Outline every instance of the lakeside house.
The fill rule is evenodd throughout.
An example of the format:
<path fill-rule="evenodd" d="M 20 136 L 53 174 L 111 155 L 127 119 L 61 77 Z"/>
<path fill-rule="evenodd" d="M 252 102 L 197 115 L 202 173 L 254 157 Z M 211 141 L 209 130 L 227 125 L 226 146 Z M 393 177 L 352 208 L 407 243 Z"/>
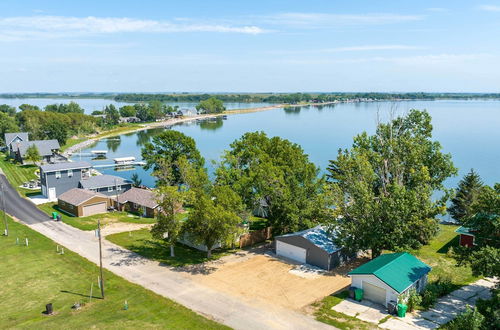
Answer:
<path fill-rule="evenodd" d="M 69 162 L 50 164 L 43 165 L 39 167 L 40 171 L 40 177 L 42 192 L 42 194 L 51 201 L 55 201 L 59 195 L 74 188 L 78 188 L 79 184 L 82 179 L 90 177 L 90 172 L 91 164 L 84 161 L 80 161 L 76 162 Z"/>
<path fill-rule="evenodd" d="M 115 196 L 127 191 L 132 188 L 132 182 L 117 176 L 111 175 L 100 175 L 96 176 L 92 176 L 83 178 L 79 181 L 78 188 L 84 189 L 99 193 L 108 196 Z"/>
<path fill-rule="evenodd" d="M 159 205 L 157 201 L 153 191 L 150 190 L 132 187 L 132 188 L 118 196 L 115 203 L 118 210 L 126 210 L 130 212 L 137 213 L 144 217 L 154 217 L 159 210 Z"/>
<path fill-rule="evenodd" d="M 35 145 L 41 157 L 43 162 L 49 163 L 54 161 L 56 157 L 56 153 L 59 151 L 60 147 L 59 143 L 56 139 L 46 140 L 38 140 L 30 141 L 27 132 L 19 132 L 15 133 L 5 133 L 4 137 L 7 148 L 9 152 L 10 157 L 15 159 L 23 164 L 28 148 Z"/>

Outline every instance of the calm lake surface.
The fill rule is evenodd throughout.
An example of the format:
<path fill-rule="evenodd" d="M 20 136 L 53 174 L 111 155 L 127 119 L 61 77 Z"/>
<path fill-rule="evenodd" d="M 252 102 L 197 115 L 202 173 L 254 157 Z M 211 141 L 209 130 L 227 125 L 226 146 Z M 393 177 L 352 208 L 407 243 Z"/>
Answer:
<path fill-rule="evenodd" d="M 95 110 L 103 110 L 105 106 L 112 104 L 118 107 L 134 103 L 118 102 L 111 99 L 102 99 L 72 98 L 68 99 L 60 98 L 0 98 L 0 104 L 7 104 L 11 106 L 18 107 L 23 104 L 36 105 L 42 109 L 47 105 L 52 104 L 69 103 L 72 101 L 77 103 L 84 109 L 86 114 L 90 114 Z M 269 103 L 225 103 L 226 108 L 229 110 L 234 109 L 253 108 L 262 107 L 270 105 Z M 181 108 L 194 109 L 198 103 L 194 102 L 171 102 L 166 104 L 174 106 L 176 105 Z"/>
<path fill-rule="evenodd" d="M 339 148 L 349 148 L 352 144 L 353 136 L 363 131 L 373 133 L 376 126 L 378 111 L 383 120 L 388 119 L 390 110 L 396 108 L 396 112 L 400 114 L 412 109 L 427 109 L 432 116 L 434 129 L 433 138 L 441 142 L 445 152 L 451 153 L 455 166 L 459 168 L 459 176 L 449 179 L 446 183 L 448 187 L 454 187 L 460 178 L 472 168 L 479 172 L 485 183 L 490 184 L 500 181 L 500 101 L 410 101 L 397 103 L 383 102 L 338 104 L 334 106 L 306 107 L 294 110 L 277 109 L 268 111 L 228 116 L 227 120 L 199 123 L 192 122 L 172 127 L 194 138 L 200 151 L 207 161 L 207 166 L 212 169 L 211 161 L 216 161 L 231 142 L 240 137 L 246 132 L 262 130 L 270 136 L 279 136 L 300 144 L 310 158 L 323 172 L 328 165 L 329 160 L 334 159 Z M 86 152 L 97 149 L 108 149 L 108 160 L 97 161 L 92 159 L 92 164 L 110 164 L 115 157 L 134 156 L 140 161 L 142 146 L 163 129 L 146 130 L 100 141 L 96 145 L 81 151 Z M 154 186 L 154 180 L 149 173 L 140 167 L 127 171 L 117 171 L 113 168 L 101 169 L 103 173 L 118 175 L 129 179 L 133 173 L 138 173 L 145 185 Z M 81 159 L 91 160 L 87 156 Z"/>

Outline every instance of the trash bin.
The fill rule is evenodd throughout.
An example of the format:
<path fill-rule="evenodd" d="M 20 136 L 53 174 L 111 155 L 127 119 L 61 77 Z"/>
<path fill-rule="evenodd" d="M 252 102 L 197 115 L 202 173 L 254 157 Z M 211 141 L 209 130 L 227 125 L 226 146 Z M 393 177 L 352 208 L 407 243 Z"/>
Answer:
<path fill-rule="evenodd" d="M 60 214 L 57 214 L 56 219 L 57 221 L 61 221 L 62 217 Z"/>
<path fill-rule="evenodd" d="M 403 304 L 398 304 L 397 307 L 397 313 L 398 317 L 405 317 L 407 309 L 407 305 Z"/>
<path fill-rule="evenodd" d="M 349 290 L 349 298 L 353 299 L 355 298 L 355 294 L 354 291 L 358 288 L 354 287 L 350 287 Z"/>
<path fill-rule="evenodd" d="M 355 300 L 360 301 L 363 299 L 363 290 L 358 288 L 357 287 L 354 291 L 355 295 Z"/>
<path fill-rule="evenodd" d="M 57 219 L 58 212 L 54 212 L 56 211 L 52 212 L 52 217 L 54 220 L 58 220 Z"/>
<path fill-rule="evenodd" d="M 397 306 L 397 302 L 393 301 L 389 301 L 387 305 L 387 309 L 388 313 L 392 315 L 396 314 Z"/>
<path fill-rule="evenodd" d="M 46 309 L 45 313 L 48 315 L 54 314 L 53 313 L 53 308 L 52 303 L 48 303 L 50 304 L 46 304 Z"/>

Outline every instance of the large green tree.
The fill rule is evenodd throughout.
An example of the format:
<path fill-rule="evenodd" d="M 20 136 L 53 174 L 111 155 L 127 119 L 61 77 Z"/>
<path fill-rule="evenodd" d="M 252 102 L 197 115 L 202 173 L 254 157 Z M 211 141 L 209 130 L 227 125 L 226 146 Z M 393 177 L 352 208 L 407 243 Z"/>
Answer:
<path fill-rule="evenodd" d="M 14 116 L 16 113 L 16 108 L 8 105 L 6 104 L 1 104 L 0 107 L 0 112 L 4 113 L 10 116 Z"/>
<path fill-rule="evenodd" d="M 243 214 L 244 207 L 240 197 L 229 186 L 213 186 L 208 190 L 197 188 L 191 188 L 193 194 L 192 207 L 185 225 L 184 231 L 188 233 L 188 237 L 196 243 L 202 244 L 207 247 L 207 257 L 210 258 L 213 248 L 218 244 L 227 245 L 233 242 L 240 230 L 239 226 L 242 222 L 241 214 Z"/>
<path fill-rule="evenodd" d="M 56 139 L 59 143 L 61 146 L 65 145 L 68 137 L 68 130 L 66 126 L 62 122 L 58 121 L 50 121 L 52 122 L 48 122 L 45 126 L 45 133 L 47 138 L 50 139 Z"/>
<path fill-rule="evenodd" d="M 109 125 L 117 125 L 119 122 L 120 118 L 120 114 L 119 112 L 113 104 L 109 104 L 111 105 L 107 105 L 104 110 L 105 116 L 105 123 Z"/>
<path fill-rule="evenodd" d="M 248 210 L 254 210 L 262 205 L 267 213 L 268 218 L 273 230 L 277 234 L 299 230 L 310 227 L 323 220 L 326 207 L 323 191 L 324 178 L 318 177 L 318 168 L 311 162 L 300 146 L 280 137 L 269 138 L 264 132 L 247 133 L 231 144 L 231 149 L 223 155 L 221 165 L 216 171 L 216 183 L 230 186 L 241 196 Z"/>
<path fill-rule="evenodd" d="M 182 156 L 193 166 L 198 169 L 204 167 L 204 160 L 197 148 L 194 139 L 185 135 L 180 132 L 172 130 L 166 130 L 158 135 L 154 136 L 151 143 L 146 143 L 142 150 L 142 156 L 146 163 L 145 168 L 148 169 L 152 168 L 158 179 L 158 184 L 166 184 L 163 175 L 164 169 L 168 167 L 172 177 L 171 182 L 175 185 L 179 185 L 185 183 L 178 162 Z"/>
<path fill-rule="evenodd" d="M 15 118 L 11 117 L 7 114 L 2 112 L 0 112 L 0 140 L 4 143 L 5 143 L 4 139 L 4 135 L 5 133 L 14 132 L 18 132 L 19 128 L 16 123 Z"/>
<path fill-rule="evenodd" d="M 458 249 L 457 254 L 457 259 L 460 264 L 470 264 L 474 275 L 479 276 L 500 276 L 500 185 L 498 182 L 493 188 L 489 186 L 483 186 L 480 191 L 478 196 L 472 207 L 471 214 L 469 217 L 462 220 L 463 225 L 475 234 L 475 244 L 473 247 Z"/>
<path fill-rule="evenodd" d="M 156 191 L 159 205 L 161 211 L 157 213 L 156 217 L 157 221 L 151 230 L 152 236 L 157 239 L 162 240 L 170 247 L 170 253 L 171 257 L 175 257 L 175 252 L 174 248 L 182 231 L 184 222 L 182 218 L 178 216 L 178 215 L 182 208 L 185 198 L 185 193 L 174 186 L 159 186 Z"/>
<path fill-rule="evenodd" d="M 211 97 L 207 99 L 202 101 L 196 106 L 196 110 L 200 112 L 212 114 L 210 113 L 221 113 L 226 110 L 223 104 L 223 102 L 215 97 Z"/>
<path fill-rule="evenodd" d="M 448 207 L 448 211 L 451 216 L 461 224 L 465 219 L 472 217 L 472 206 L 476 201 L 480 191 L 483 186 L 483 183 L 479 175 L 472 169 L 464 177 L 459 183 L 455 193 L 455 196 L 452 198 L 450 207 Z"/>
<path fill-rule="evenodd" d="M 365 132 L 355 137 L 351 150 L 338 150 L 337 160 L 332 160 L 328 169 L 333 206 L 330 227 L 336 234 L 336 243 L 356 251 L 370 249 L 373 257 L 377 257 L 384 249 L 397 250 L 415 248 L 427 243 L 436 234 L 438 221 L 436 217 L 444 212 L 448 193 L 443 185 L 445 179 L 456 173 L 450 154 L 442 154 L 440 143 L 432 140 L 431 116 L 425 111 L 412 110 L 405 116 L 398 117 L 387 123 L 378 123 L 375 135 L 369 135 Z M 437 191 L 444 192 L 443 197 L 436 200 L 432 195 Z"/>

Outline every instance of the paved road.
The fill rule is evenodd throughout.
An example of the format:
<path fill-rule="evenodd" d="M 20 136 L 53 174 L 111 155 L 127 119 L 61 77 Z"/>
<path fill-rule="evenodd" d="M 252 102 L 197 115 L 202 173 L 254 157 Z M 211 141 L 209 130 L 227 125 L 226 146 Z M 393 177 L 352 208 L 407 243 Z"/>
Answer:
<path fill-rule="evenodd" d="M 51 221 L 48 215 L 40 210 L 30 201 L 26 199 L 20 197 L 16 190 L 11 185 L 3 174 L 0 174 L 0 180 L 3 187 L 3 191 L 5 192 L 5 200 L 6 212 L 11 215 L 19 219 L 22 219 L 22 222 L 29 225 L 38 223 L 42 222 Z M 0 198 L 4 198 L 1 195 Z M 1 199 L 0 202 L 4 202 Z"/>
<path fill-rule="evenodd" d="M 199 313 L 236 329 L 334 329 L 326 324 L 315 321 L 312 317 L 293 311 L 269 304 L 265 305 L 251 301 L 245 301 L 240 298 L 208 288 L 198 283 L 181 271 L 168 267 L 163 266 L 156 262 L 149 260 L 109 242 L 104 239 L 103 244 L 103 264 L 105 268 L 126 279 L 173 300 Z M 78 254 L 97 264 L 98 260 L 98 244 L 93 232 L 85 232 L 65 224 L 52 221 L 30 202 L 19 197 L 15 191 L 6 181 L 4 176 L 0 174 L 0 178 L 7 189 L 7 211 L 28 226 Z"/>

